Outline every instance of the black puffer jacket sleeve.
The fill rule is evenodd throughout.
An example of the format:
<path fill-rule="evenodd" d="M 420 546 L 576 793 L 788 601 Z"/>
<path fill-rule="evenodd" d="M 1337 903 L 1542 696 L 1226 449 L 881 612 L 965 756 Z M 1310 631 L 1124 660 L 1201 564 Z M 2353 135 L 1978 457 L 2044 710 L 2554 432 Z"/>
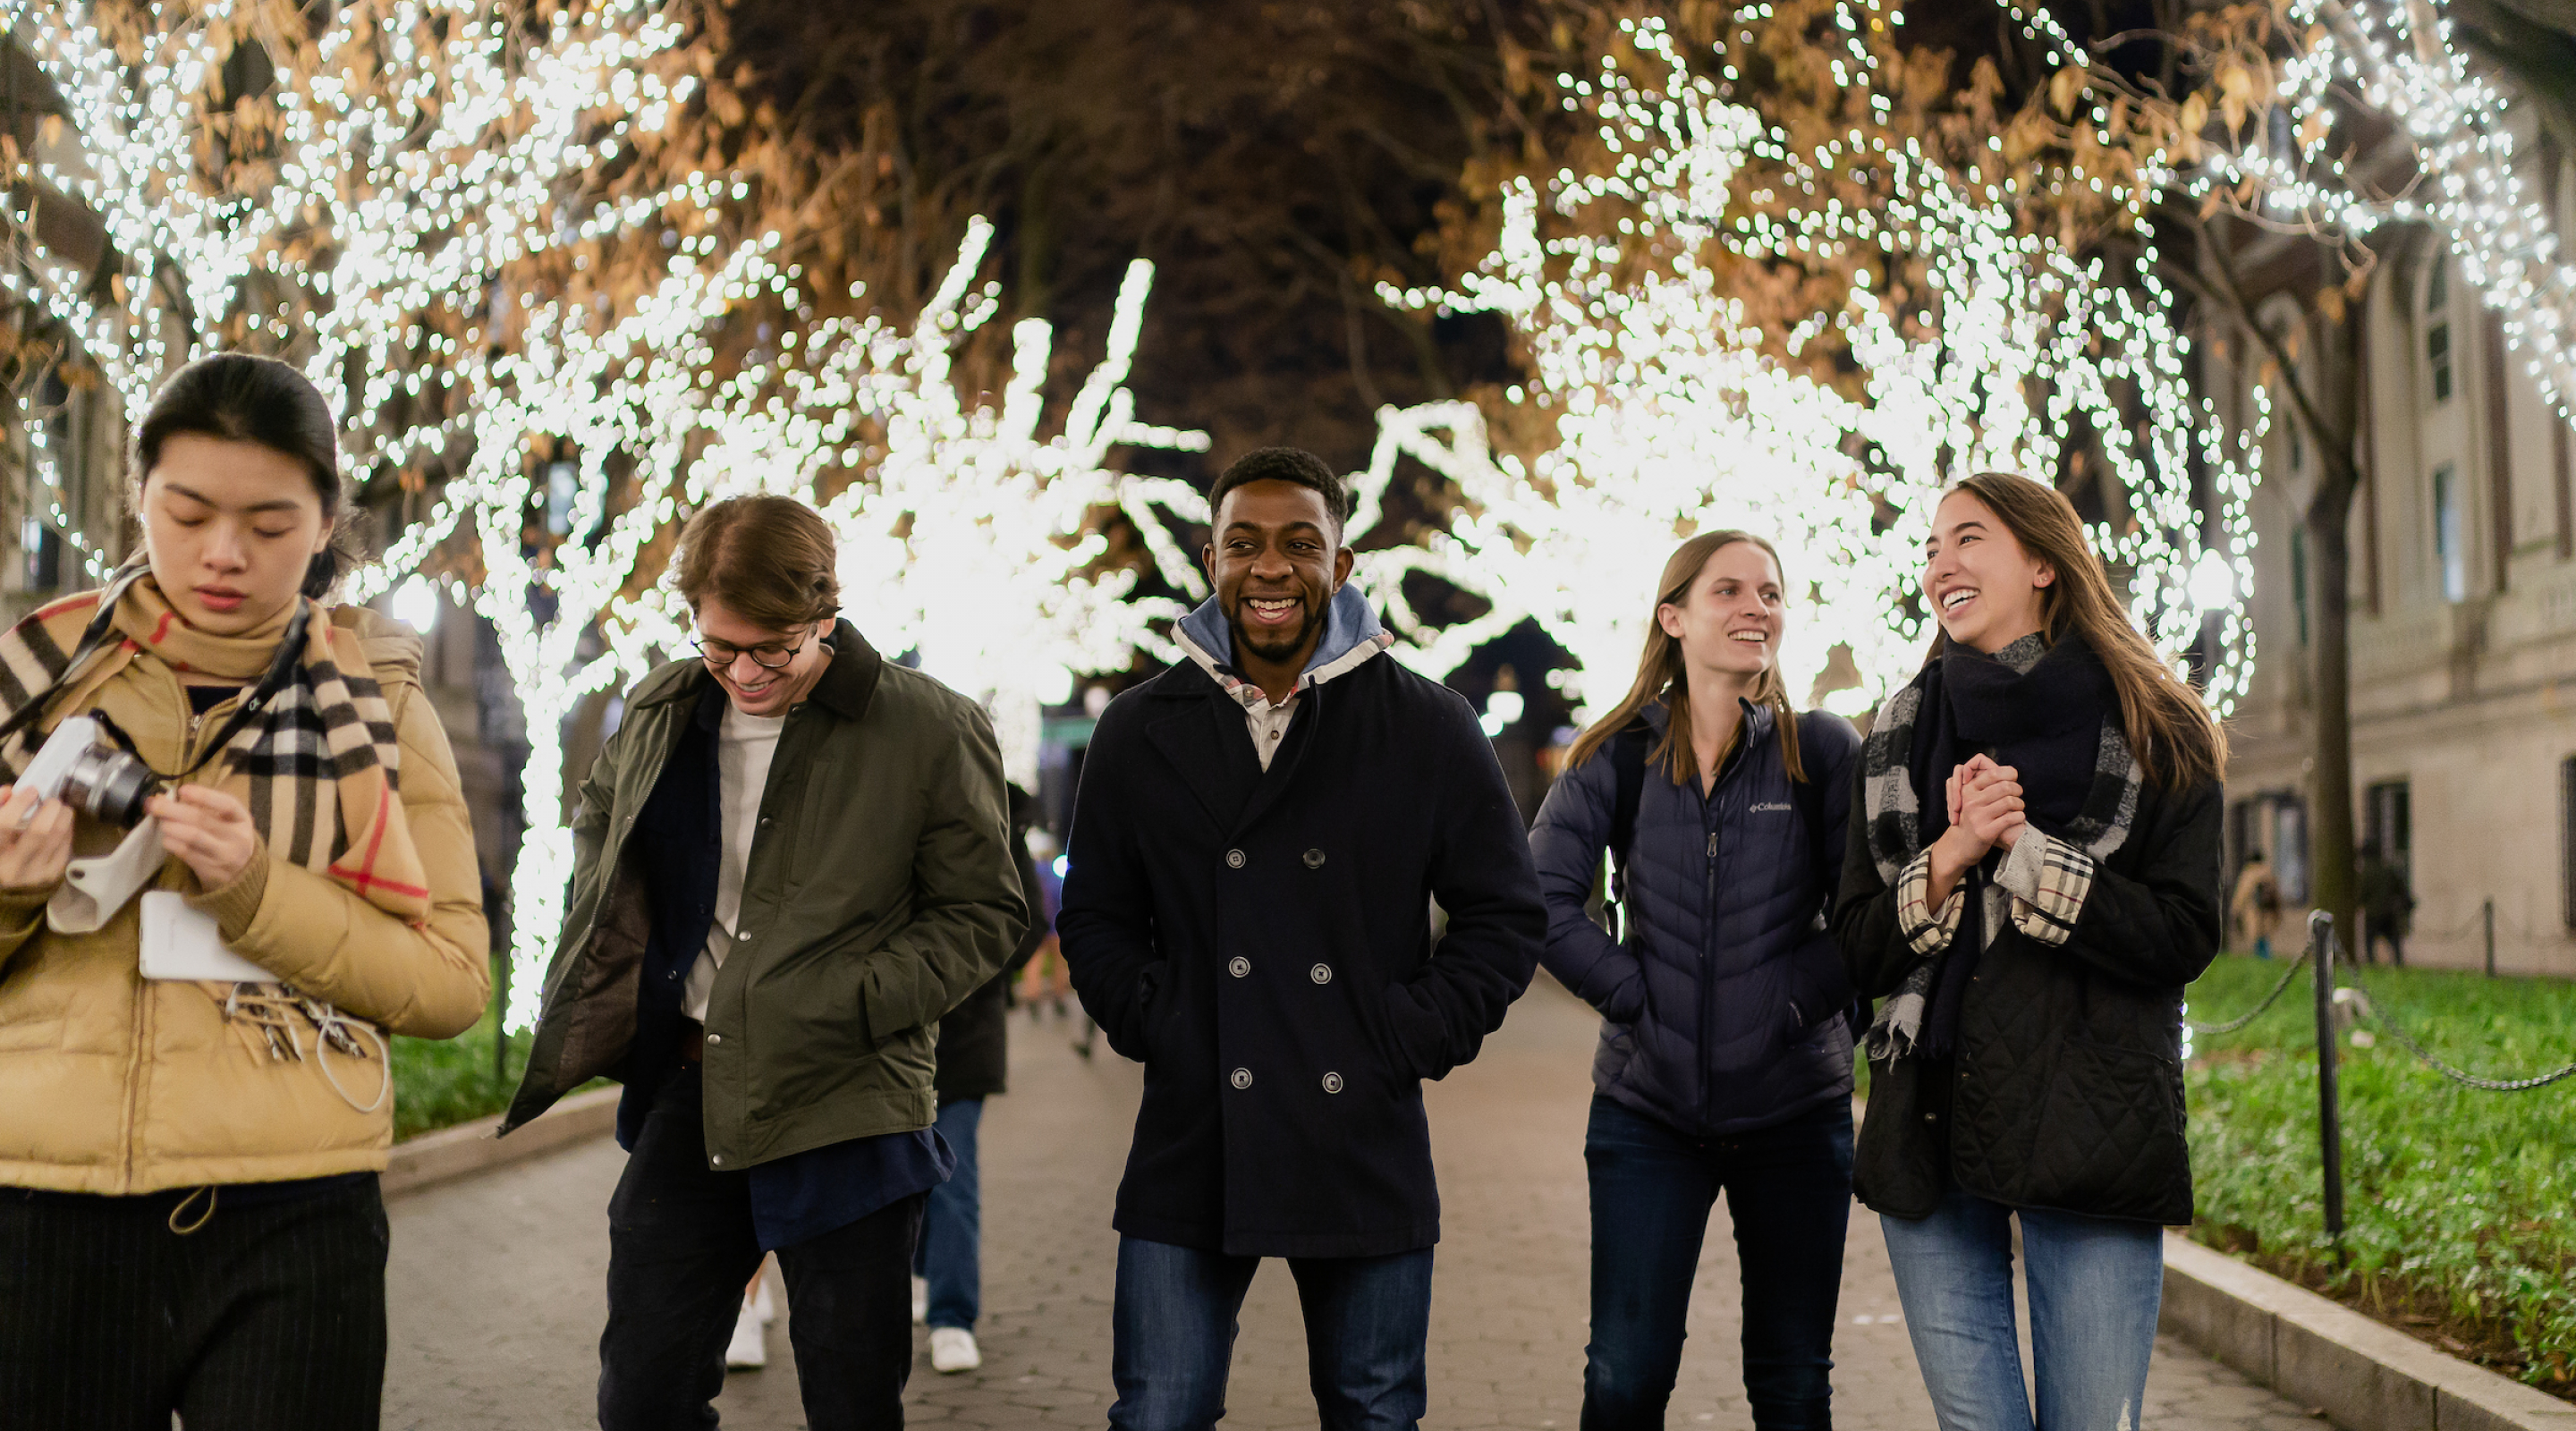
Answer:
<path fill-rule="evenodd" d="M 1869 847 L 1862 760 L 1851 761 L 1842 870 L 1830 921 L 1854 989 L 1859 997 L 1876 1000 L 1894 993 L 1917 956 L 1898 930 L 1895 890 L 1881 877 Z"/>
<path fill-rule="evenodd" d="M 1801 1028 L 1812 1027 L 1848 1009 L 1855 992 L 1830 922 L 1839 897 L 1841 870 L 1847 865 L 1851 802 L 1838 797 L 1850 786 L 1858 764 L 1859 738 L 1847 721 L 1829 712 L 1817 711 L 1799 720 L 1802 765 L 1807 779 L 1817 785 L 1816 807 L 1825 827 L 1810 842 L 1826 866 L 1815 874 L 1821 892 L 1816 931 L 1801 942 L 1794 967 L 1799 972 L 1791 1001 Z"/>
<path fill-rule="evenodd" d="M 1588 908 L 1611 833 L 1616 780 L 1611 760 L 1603 753 L 1565 771 L 1547 793 L 1529 839 L 1548 918 L 1544 963 L 1560 983 L 1614 1023 L 1632 1024 L 1644 1013 L 1646 999 L 1645 974 L 1640 960 L 1591 917 Z"/>

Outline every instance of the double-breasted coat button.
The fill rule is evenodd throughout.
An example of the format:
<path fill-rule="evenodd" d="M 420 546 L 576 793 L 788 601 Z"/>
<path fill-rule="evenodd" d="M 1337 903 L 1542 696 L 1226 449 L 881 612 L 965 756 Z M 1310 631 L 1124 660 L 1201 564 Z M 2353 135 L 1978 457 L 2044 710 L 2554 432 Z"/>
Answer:
<path fill-rule="evenodd" d="M 1311 848 L 1303 853 L 1302 860 L 1306 867 L 1310 869 L 1320 868 L 1325 862 L 1326 858 L 1324 852 L 1319 849 Z"/>
<path fill-rule="evenodd" d="M 1225 861 L 1230 868 L 1239 870 L 1245 867 L 1246 857 L 1243 851 L 1239 849 L 1228 849 L 1225 856 Z"/>
<path fill-rule="evenodd" d="M 1248 1069 L 1239 1067 L 1233 1071 L 1230 1077 L 1230 1081 L 1233 1087 L 1239 1090 L 1248 1088 L 1253 1083 L 1253 1076 Z"/>
<path fill-rule="evenodd" d="M 1329 1072 L 1322 1078 L 1322 1088 L 1329 1094 L 1336 1094 L 1343 1090 L 1344 1081 L 1341 1075 L 1336 1072 Z"/>
<path fill-rule="evenodd" d="M 1310 970 L 1310 978 L 1315 984 L 1320 985 L 1328 984 L 1334 975 L 1329 965 L 1322 963 L 1316 963 Z"/>
<path fill-rule="evenodd" d="M 1228 970 L 1235 977 L 1240 978 L 1248 976 L 1251 966 L 1248 958 L 1241 956 L 1236 956 L 1228 962 Z"/>

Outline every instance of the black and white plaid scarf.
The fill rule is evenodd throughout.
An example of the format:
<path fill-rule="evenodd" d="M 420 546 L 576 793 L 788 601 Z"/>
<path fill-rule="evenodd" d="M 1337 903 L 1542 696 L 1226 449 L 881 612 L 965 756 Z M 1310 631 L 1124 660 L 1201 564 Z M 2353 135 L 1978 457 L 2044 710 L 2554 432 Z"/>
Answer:
<path fill-rule="evenodd" d="M 2101 668 L 2080 636 L 2070 632 L 2053 648 L 2035 633 L 1985 658 L 1963 651 L 1944 653 L 1883 704 L 1863 745 L 1863 816 L 1872 863 L 1890 890 L 1947 825 L 1945 784 L 1951 769 L 1982 749 L 2002 764 L 2021 765 L 2011 743 L 1988 747 L 1963 738 L 1945 690 L 1945 668 L 1953 661 L 1978 660 L 2000 665 L 2007 689 L 2016 677 L 2029 679 L 2051 655 L 2051 665 L 2083 663 L 2088 678 Z M 2053 789 L 2035 788 L 2036 771 L 2023 771 L 2031 825 L 2100 859 L 2122 846 L 2136 814 L 2142 774 L 2126 741 L 2114 693 L 2099 721 L 2090 770 L 2052 781 Z M 1917 958 L 1894 995 L 1884 1000 L 1865 1040 L 1870 1058 L 1882 1061 L 1914 1052 L 1937 992 L 1962 982 L 1951 959 L 1959 943 L 1971 939 L 1970 959 L 2005 926 L 2005 895 L 1991 880 L 1972 872 L 1971 919 L 1959 938 Z M 2100 691 L 2088 680 L 2067 683 L 2067 690 L 2088 705 L 2099 703 Z M 2018 695 L 2021 700 L 2045 699 L 2036 689 Z"/>

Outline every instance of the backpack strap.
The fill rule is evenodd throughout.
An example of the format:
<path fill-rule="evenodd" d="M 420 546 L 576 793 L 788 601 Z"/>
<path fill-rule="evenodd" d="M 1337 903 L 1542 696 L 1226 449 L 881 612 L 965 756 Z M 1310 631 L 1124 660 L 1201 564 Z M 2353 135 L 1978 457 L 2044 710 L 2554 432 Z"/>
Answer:
<path fill-rule="evenodd" d="M 1825 793 L 1820 779 L 1811 774 L 1807 779 L 1790 781 L 1792 799 L 1808 837 L 1811 868 L 1821 872 L 1831 867 L 1827 842 L 1827 823 L 1824 816 Z M 1812 719 L 1818 712 L 1796 714 L 1796 726 L 1802 754 L 1814 748 L 1810 737 L 1815 726 Z M 1828 887 L 1825 895 L 1830 902 L 1834 891 Z"/>

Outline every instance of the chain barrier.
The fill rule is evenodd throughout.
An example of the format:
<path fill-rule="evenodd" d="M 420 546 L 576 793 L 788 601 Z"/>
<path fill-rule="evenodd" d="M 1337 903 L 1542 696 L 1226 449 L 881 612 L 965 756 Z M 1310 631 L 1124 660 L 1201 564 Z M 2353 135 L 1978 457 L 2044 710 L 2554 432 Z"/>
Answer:
<path fill-rule="evenodd" d="M 2353 990 L 2359 996 L 2357 1013 L 2368 1018 L 2395 1039 L 2423 1064 L 2453 1082 L 2482 1091 L 2517 1092 L 2540 1088 L 2576 1076 L 2576 1061 L 2547 1073 L 2521 1078 L 2493 1078 L 2455 1067 L 2429 1051 L 2410 1034 L 2363 989 L 2359 969 L 2354 968 Z"/>
<path fill-rule="evenodd" d="M 2205 1023 L 2185 1017 L 2184 1025 L 2196 1034 L 2215 1036 L 2231 1033 L 2246 1027 L 2269 1009 L 2289 986 L 2300 969 L 2306 966 L 2310 957 L 2309 951 L 2303 948 L 2296 959 L 2289 961 L 2280 979 L 2267 995 L 2249 1012 L 2236 1019 L 2220 1023 Z"/>

